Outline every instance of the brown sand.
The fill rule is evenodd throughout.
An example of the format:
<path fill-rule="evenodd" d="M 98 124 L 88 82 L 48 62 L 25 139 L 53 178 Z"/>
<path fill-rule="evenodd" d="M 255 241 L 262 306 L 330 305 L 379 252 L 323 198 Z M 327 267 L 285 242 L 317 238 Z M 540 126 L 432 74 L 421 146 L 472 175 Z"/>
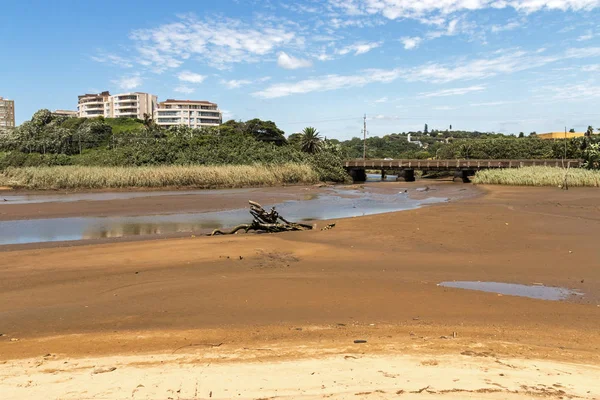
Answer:
<path fill-rule="evenodd" d="M 302 359 L 358 352 L 361 356 L 393 357 L 383 363 L 407 370 L 414 360 L 397 353 L 419 354 L 421 361 L 454 355 L 443 362 L 463 369 L 456 373 L 466 379 L 470 367 L 490 371 L 487 358 L 510 365 L 525 364 L 511 369 L 535 373 L 537 360 L 556 363 L 550 369 L 568 368 L 567 362 L 580 364 L 577 374 L 584 380 L 561 392 L 559 379 L 512 379 L 500 393 L 483 391 L 470 398 L 509 398 L 544 394 L 558 398 L 566 393 L 586 398 L 598 397 L 597 371 L 588 365 L 600 365 L 600 249 L 597 238 L 600 231 L 600 193 L 597 189 L 511 188 L 485 188 L 486 196 L 411 211 L 341 220 L 333 230 L 272 235 L 241 235 L 211 238 L 192 238 L 0 252 L 0 313 L 1 319 L 0 360 L 34 357 L 22 362 L 8 360 L 13 378 L 21 373 L 33 374 L 31 363 L 48 353 L 66 357 L 92 357 L 101 365 L 112 362 L 98 357 L 119 354 L 139 356 L 146 354 L 198 354 L 179 363 L 204 363 L 207 349 L 229 361 L 246 354 L 238 368 L 227 363 L 230 373 L 244 374 L 248 359 L 261 360 L 278 369 L 274 359 Z M 438 287 L 437 283 L 450 280 L 479 280 L 569 287 L 587 294 L 570 302 L 555 302 Z M 441 384 L 442 373 L 432 361 L 409 385 L 392 386 L 410 392 L 416 381 L 434 391 L 457 389 L 453 398 L 467 398 L 471 390 L 486 389 L 476 381 L 464 386 Z M 339 386 L 324 394 L 361 398 Z M 298 397 L 303 390 L 315 389 L 299 382 L 292 397 Z M 375 388 L 361 383 L 362 391 L 376 397 Z M 366 347 L 354 346 L 353 339 L 367 339 Z M 73 369 L 64 373 L 80 384 Z M 256 390 L 244 393 L 245 398 L 258 397 Z M 160 392 L 151 392 L 146 398 L 163 398 Z M 264 392 L 274 397 L 277 384 Z M 14 399 L 24 395 L 28 391 L 15 391 Z M 136 361 L 124 362 L 132 369 Z M 360 368 L 370 371 L 367 361 Z"/>

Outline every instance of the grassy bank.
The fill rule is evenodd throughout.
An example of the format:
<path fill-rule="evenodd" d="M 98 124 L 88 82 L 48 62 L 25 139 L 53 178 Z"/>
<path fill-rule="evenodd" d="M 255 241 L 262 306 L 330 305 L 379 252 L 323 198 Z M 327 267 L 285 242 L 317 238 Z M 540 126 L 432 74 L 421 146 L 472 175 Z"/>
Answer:
<path fill-rule="evenodd" d="M 313 168 L 307 164 L 287 164 L 268 166 L 263 165 L 209 166 L 165 166 L 131 167 L 94 167 L 72 166 L 40 167 L 9 168 L 0 173 L 0 186 L 8 186 L 16 188 L 39 189 L 91 189 L 141 187 L 167 187 L 226 188 L 256 186 L 274 186 L 284 184 L 311 184 L 319 181 L 319 177 Z"/>
<path fill-rule="evenodd" d="M 494 184 L 524 186 L 562 186 L 564 181 L 565 170 L 561 168 L 536 166 L 537 167 L 527 167 L 515 169 L 483 170 L 476 173 L 473 182 L 477 184 Z M 583 186 L 600 187 L 600 170 L 574 169 L 569 169 L 567 175 L 567 184 L 574 187 Z"/>

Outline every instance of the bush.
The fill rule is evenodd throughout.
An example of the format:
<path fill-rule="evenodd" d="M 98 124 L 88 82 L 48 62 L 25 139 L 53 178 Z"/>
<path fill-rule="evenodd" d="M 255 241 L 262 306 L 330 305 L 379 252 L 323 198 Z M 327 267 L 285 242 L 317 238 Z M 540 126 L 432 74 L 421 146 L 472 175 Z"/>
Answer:
<path fill-rule="evenodd" d="M 0 153 L 0 170 L 3 170 L 9 167 L 27 167 L 50 166 L 58 166 L 69 165 L 73 162 L 70 157 L 63 154 L 53 154 L 25 153 L 13 151 L 14 152 Z"/>

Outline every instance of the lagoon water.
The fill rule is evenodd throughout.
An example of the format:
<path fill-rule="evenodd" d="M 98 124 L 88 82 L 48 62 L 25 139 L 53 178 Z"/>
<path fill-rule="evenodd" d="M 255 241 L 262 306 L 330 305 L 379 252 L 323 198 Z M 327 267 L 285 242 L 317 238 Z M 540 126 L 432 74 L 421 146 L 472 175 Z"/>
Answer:
<path fill-rule="evenodd" d="M 94 239 L 147 235 L 159 235 L 183 233 L 206 233 L 218 228 L 229 228 L 242 223 L 248 223 L 252 218 L 247 209 L 234 209 L 223 211 L 196 213 L 157 215 L 103 217 L 82 217 L 4 221 L 0 221 L 0 245 Z M 404 210 L 417 208 L 424 204 L 443 202 L 445 198 L 430 198 L 423 200 L 410 199 L 406 193 L 386 194 L 374 193 L 367 191 L 332 189 L 326 193 L 303 200 L 286 201 L 273 206 L 288 220 L 295 221 L 330 220 Z M 98 200 L 111 199 L 115 196 L 133 195 L 131 193 L 88 194 Z M 171 192 L 171 194 L 183 194 L 186 192 Z M 80 199 L 83 195 L 73 195 Z M 162 196 L 169 192 L 161 192 Z"/>

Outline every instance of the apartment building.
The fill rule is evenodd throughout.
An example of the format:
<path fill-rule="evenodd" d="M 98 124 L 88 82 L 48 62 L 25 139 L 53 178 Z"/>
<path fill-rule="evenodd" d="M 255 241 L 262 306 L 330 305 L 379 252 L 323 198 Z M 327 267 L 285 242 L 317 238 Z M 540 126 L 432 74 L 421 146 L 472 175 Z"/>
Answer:
<path fill-rule="evenodd" d="M 62 110 L 58 109 L 53 112 L 52 113 L 53 116 L 58 117 L 64 117 L 71 118 L 78 117 L 78 113 L 77 111 L 67 110 Z"/>
<path fill-rule="evenodd" d="M 162 127 L 167 128 L 171 126 L 184 125 L 193 128 L 216 126 L 222 124 L 222 113 L 218 108 L 217 104 L 206 101 L 180 100 L 169 99 L 159 103 L 154 115 L 154 119 L 157 124 Z"/>
<path fill-rule="evenodd" d="M 15 120 L 14 101 L 12 100 L 5 99 L 2 97 L 0 97 L 0 129 L 5 128 L 11 128 L 15 127 Z"/>
<path fill-rule="evenodd" d="M 143 119 L 145 114 L 153 116 L 157 106 L 157 96 L 151 94 L 139 92 L 124 93 L 112 95 L 107 91 L 96 94 L 87 94 L 78 96 L 78 116 L 81 118 L 91 118 L 101 116 L 108 118 L 114 118 L 123 117 Z"/>
<path fill-rule="evenodd" d="M 111 96 L 109 92 L 105 91 L 97 94 L 86 94 L 78 96 L 78 116 L 81 118 L 92 118 L 100 116 L 108 117 L 111 111 L 110 102 L 109 100 Z"/>

